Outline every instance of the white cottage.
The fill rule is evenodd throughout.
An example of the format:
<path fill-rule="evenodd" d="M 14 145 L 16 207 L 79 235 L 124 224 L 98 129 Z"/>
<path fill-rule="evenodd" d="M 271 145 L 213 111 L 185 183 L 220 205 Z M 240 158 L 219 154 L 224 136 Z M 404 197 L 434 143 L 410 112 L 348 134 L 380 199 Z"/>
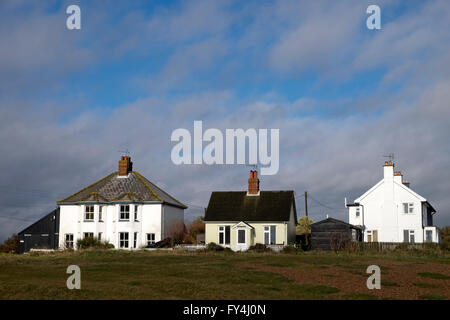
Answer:
<path fill-rule="evenodd" d="M 57 202 L 59 206 L 59 248 L 76 247 L 76 240 L 86 237 L 96 237 L 101 240 L 111 242 L 116 248 L 125 249 L 134 249 L 147 246 L 163 239 L 184 222 L 184 210 L 186 206 L 152 183 L 137 172 L 132 170 L 132 163 L 130 157 L 122 156 L 119 162 L 119 170 L 111 174 L 66 198 Z"/>
<path fill-rule="evenodd" d="M 433 224 L 433 216 L 436 212 L 432 205 L 426 199 L 415 192 L 409 186 L 409 182 L 404 180 L 401 172 L 394 172 L 394 164 L 390 161 L 384 164 L 384 178 L 361 196 L 355 200 L 353 204 L 347 204 L 349 217 L 349 224 L 363 227 L 363 238 L 365 242 L 410 242 L 414 243 L 433 242 L 439 242 L 440 237 L 438 229 Z"/>

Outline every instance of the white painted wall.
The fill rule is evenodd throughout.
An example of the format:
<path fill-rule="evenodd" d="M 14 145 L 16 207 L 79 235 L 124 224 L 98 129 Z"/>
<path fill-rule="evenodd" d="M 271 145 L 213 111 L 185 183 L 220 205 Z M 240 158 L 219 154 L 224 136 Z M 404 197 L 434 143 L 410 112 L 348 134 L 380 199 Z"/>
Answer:
<path fill-rule="evenodd" d="M 85 232 L 92 232 L 96 238 L 101 231 L 103 241 L 107 241 L 113 244 L 115 248 L 119 248 L 119 236 L 120 232 L 129 232 L 129 242 L 128 249 L 134 249 L 134 233 L 137 232 L 136 249 L 147 245 L 147 233 L 154 233 L 156 242 L 162 240 L 164 235 L 163 228 L 169 228 L 172 224 L 184 221 L 184 210 L 171 206 L 159 204 L 152 204 L 126 203 L 130 205 L 130 219 L 127 221 L 120 221 L 120 204 L 111 204 L 103 205 L 102 221 L 99 221 L 99 205 L 94 205 L 94 221 L 84 221 L 85 205 L 60 205 L 60 212 L 59 248 L 64 248 L 66 234 L 74 234 L 74 246 L 76 246 L 76 241 L 83 238 Z M 138 210 L 137 220 L 134 219 L 134 207 L 137 206 Z"/>
<path fill-rule="evenodd" d="M 378 242 L 404 242 L 404 230 L 414 230 L 415 243 L 419 243 L 424 242 L 424 234 L 423 217 L 426 213 L 425 199 L 406 186 L 402 182 L 402 176 L 394 176 L 394 166 L 387 165 L 383 167 L 384 176 L 382 180 L 354 202 L 360 204 L 360 217 L 356 216 L 357 207 L 349 207 L 349 223 L 355 225 L 365 225 L 364 237 L 364 241 L 368 241 L 368 231 L 378 230 Z M 403 203 L 414 203 L 414 213 L 404 213 Z M 433 234 L 433 239 L 438 239 L 438 234 Z M 435 233 L 437 233 L 436 228 L 432 228 Z"/>

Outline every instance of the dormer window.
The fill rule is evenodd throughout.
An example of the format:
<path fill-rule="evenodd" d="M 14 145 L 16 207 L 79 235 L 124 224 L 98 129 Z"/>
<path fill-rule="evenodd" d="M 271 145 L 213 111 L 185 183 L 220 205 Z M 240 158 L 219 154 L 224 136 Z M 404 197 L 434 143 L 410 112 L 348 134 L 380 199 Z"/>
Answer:
<path fill-rule="evenodd" d="M 120 220 L 126 220 L 128 221 L 130 217 L 130 206 L 128 205 L 120 205 Z"/>
<path fill-rule="evenodd" d="M 93 221 L 94 219 L 94 206 L 92 205 L 88 205 L 86 206 L 85 207 L 85 211 L 84 220 L 87 221 Z"/>

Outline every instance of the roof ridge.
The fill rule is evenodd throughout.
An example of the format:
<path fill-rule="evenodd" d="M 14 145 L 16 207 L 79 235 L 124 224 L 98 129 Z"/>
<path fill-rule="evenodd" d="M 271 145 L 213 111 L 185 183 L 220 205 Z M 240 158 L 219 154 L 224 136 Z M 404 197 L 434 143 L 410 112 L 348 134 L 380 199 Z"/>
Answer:
<path fill-rule="evenodd" d="M 68 200 L 70 198 L 74 196 L 79 194 L 89 188 L 94 186 L 110 177 L 118 172 L 116 171 L 112 172 L 112 173 L 93 183 L 80 190 L 65 198 L 57 201 L 57 203 L 63 202 Z"/>
<path fill-rule="evenodd" d="M 148 184 L 145 180 L 143 176 L 139 173 L 136 171 L 132 171 L 145 186 L 151 191 L 153 195 L 159 199 L 159 200 L 163 202 L 163 199 L 156 193 L 155 192 Z"/>

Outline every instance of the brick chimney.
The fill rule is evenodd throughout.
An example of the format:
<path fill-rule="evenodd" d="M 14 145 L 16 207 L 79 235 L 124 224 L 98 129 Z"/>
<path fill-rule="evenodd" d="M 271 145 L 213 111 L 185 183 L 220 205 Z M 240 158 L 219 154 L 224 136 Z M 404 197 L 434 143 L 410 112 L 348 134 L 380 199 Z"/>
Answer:
<path fill-rule="evenodd" d="M 259 183 L 258 174 L 256 170 L 251 170 L 250 173 L 250 177 L 248 180 L 248 195 L 258 195 L 259 193 Z"/>
<path fill-rule="evenodd" d="M 132 170 L 132 165 L 131 158 L 128 156 L 121 156 L 121 160 L 119 160 L 118 165 L 119 168 L 118 172 L 118 176 L 128 176 L 128 175 Z"/>

